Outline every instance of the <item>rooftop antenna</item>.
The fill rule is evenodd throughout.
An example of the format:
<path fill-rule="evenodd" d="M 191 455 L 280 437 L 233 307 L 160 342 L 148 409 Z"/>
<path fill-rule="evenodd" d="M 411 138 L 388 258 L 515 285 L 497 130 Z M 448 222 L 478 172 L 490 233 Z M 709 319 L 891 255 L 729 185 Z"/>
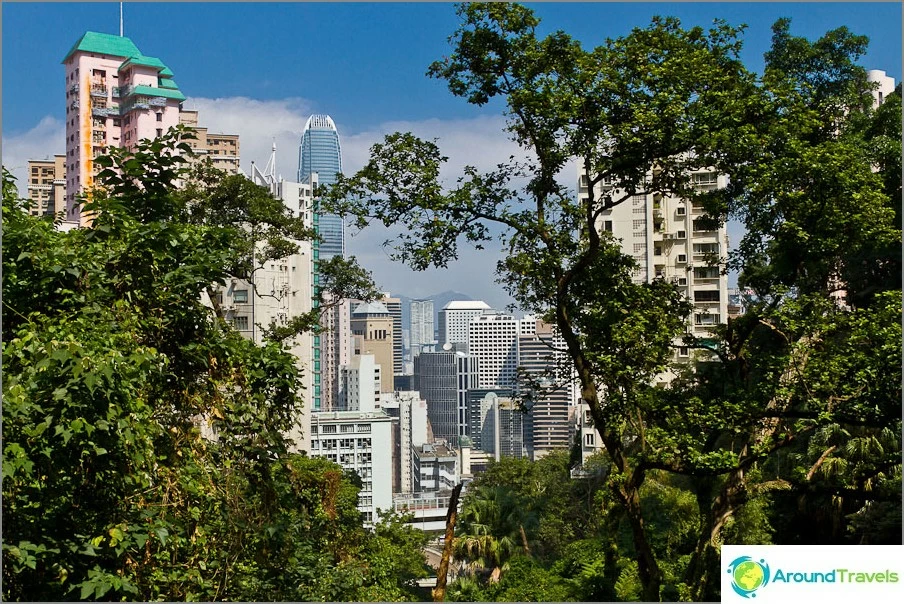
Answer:
<path fill-rule="evenodd" d="M 124 3 L 120 2 L 120 37 L 123 37 L 123 4 Z"/>

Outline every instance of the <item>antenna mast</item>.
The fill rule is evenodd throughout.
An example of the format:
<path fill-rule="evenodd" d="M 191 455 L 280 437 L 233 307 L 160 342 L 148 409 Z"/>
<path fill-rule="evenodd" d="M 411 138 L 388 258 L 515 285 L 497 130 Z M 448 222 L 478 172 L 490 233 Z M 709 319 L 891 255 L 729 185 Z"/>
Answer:
<path fill-rule="evenodd" d="M 124 3 L 120 2 L 120 37 L 123 37 L 123 4 Z"/>

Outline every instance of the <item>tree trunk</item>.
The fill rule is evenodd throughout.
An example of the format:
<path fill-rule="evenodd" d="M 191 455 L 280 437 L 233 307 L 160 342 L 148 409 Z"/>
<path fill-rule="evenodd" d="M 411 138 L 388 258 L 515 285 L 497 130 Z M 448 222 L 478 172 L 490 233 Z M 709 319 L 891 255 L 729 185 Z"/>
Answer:
<path fill-rule="evenodd" d="M 459 496 L 464 484 L 460 483 L 453 488 L 447 513 L 446 528 L 444 546 L 440 564 L 437 574 L 437 583 L 432 593 L 434 602 L 443 602 L 445 597 L 447 576 L 454 538 L 454 531 L 457 518 L 457 508 Z"/>

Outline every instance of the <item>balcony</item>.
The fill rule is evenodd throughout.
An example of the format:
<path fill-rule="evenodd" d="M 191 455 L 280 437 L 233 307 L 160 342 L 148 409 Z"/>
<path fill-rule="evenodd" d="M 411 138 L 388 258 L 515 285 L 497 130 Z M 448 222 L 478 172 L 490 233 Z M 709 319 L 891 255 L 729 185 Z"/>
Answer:
<path fill-rule="evenodd" d="M 77 84 L 73 84 L 69 89 L 69 93 L 72 94 L 78 93 L 79 89 L 79 85 Z"/>
<path fill-rule="evenodd" d="M 113 97 L 120 97 L 121 95 L 121 88 L 117 86 L 113 86 L 115 87 L 112 87 L 112 93 Z"/>
<path fill-rule="evenodd" d="M 161 107 L 165 107 L 167 103 L 166 99 L 162 97 L 153 97 L 149 99 L 149 105 Z"/>
<path fill-rule="evenodd" d="M 119 114 L 119 106 L 111 106 L 109 107 L 98 108 L 96 107 L 92 109 L 92 115 L 97 117 L 118 116 Z"/>
<path fill-rule="evenodd" d="M 108 92 L 108 87 L 104 84 L 92 84 L 90 91 L 91 96 L 95 96 L 106 97 Z"/>

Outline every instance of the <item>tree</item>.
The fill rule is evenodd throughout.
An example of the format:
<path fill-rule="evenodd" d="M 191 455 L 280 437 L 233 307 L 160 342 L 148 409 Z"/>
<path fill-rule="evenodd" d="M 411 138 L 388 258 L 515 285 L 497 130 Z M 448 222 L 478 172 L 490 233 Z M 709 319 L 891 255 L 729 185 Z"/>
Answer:
<path fill-rule="evenodd" d="M 393 242 L 394 256 L 416 269 L 445 265 L 456 258 L 461 238 L 480 246 L 502 229 L 508 255 L 497 266 L 498 279 L 522 308 L 556 324 L 609 460 L 612 531 L 624 522 L 630 532 L 642 600 L 655 601 L 662 597 L 663 572 L 642 503 L 642 487 L 652 471 L 684 476 L 698 503 L 696 545 L 679 589 L 701 599 L 718 593 L 714 556 L 727 523 L 749 498 L 789 484 L 760 473 L 782 450 L 808 440 L 818 426 L 841 420 L 861 426 L 897 421 L 900 409 L 900 332 L 886 319 L 900 311 L 900 231 L 891 219 L 900 211 L 887 194 L 901 184 L 872 169 L 895 164 L 893 119 L 883 112 L 871 121 L 864 72 L 854 64 L 866 41 L 840 28 L 815 43 L 792 37 L 784 20 L 779 22 L 762 78 L 748 71 L 738 59 L 741 29 L 717 22 L 711 30 L 683 29 L 676 19 L 666 18 L 589 51 L 561 31 L 539 39 L 531 10 L 515 4 L 469 4 L 460 6 L 461 27 L 451 36 L 452 54 L 430 66 L 428 75 L 447 81 L 451 93 L 479 106 L 499 96 L 505 101 L 510 135 L 531 157 L 484 174 L 468 166 L 454 186 L 443 189 L 437 176 L 445 159 L 435 143 L 393 133 L 372 148 L 370 162 L 353 177 L 340 179 L 330 193 L 330 210 L 356 216 L 361 227 L 374 219 L 406 230 Z M 669 387 L 656 387 L 652 380 L 669 362 L 673 345 L 684 333 L 688 304 L 671 284 L 656 280 L 638 285 L 631 280 L 634 264 L 602 228 L 600 213 L 640 194 L 678 195 L 702 202 L 713 220 L 741 217 L 750 233 L 733 260 L 757 295 L 746 316 L 716 332 L 716 349 Z M 890 487 L 901 470 L 894 446 L 881 445 L 882 457 L 860 466 L 863 477 L 877 477 Z M 687 180 L 690 169 L 710 168 L 729 175 L 731 186 L 714 194 L 698 194 Z M 555 177 L 572 157 L 587 178 L 575 198 Z M 859 354 L 852 375 L 841 364 L 842 351 L 865 341 L 873 348 Z M 831 302 L 830 285 L 844 284 L 849 312 Z M 614 186 L 600 197 L 596 185 L 605 180 Z M 865 377 L 883 372 L 883 380 L 874 386 Z M 686 338 L 693 348 L 714 346 Z M 871 333 L 866 321 L 881 321 Z"/>
<path fill-rule="evenodd" d="M 301 405 L 299 370 L 281 340 L 256 344 L 245 339 L 201 302 L 201 292 L 227 278 L 242 252 L 233 245 L 236 229 L 206 221 L 184 221 L 174 183 L 180 177 L 178 132 L 97 161 L 108 168 L 98 175 L 105 188 L 96 190 L 86 209 L 96 217 L 92 228 L 60 232 L 49 219 L 29 216 L 7 172 L 3 184 L 3 600 L 133 599 L 138 600 L 308 600 L 401 599 L 409 597 L 421 536 L 400 530 L 394 521 L 374 534 L 364 530 L 357 510 L 358 486 L 336 464 L 291 453 L 286 435 L 294 425 Z M 387 548 L 399 556 L 390 565 L 384 560 Z M 204 417 L 211 431 L 202 436 Z"/>

